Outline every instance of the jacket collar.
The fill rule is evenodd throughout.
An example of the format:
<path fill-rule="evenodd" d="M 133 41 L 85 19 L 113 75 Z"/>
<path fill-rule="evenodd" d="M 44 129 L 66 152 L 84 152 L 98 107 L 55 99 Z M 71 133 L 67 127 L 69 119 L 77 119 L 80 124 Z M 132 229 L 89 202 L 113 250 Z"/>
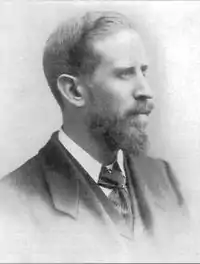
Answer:
<path fill-rule="evenodd" d="M 58 139 L 58 132 L 55 132 L 52 136 L 50 140 L 44 148 L 40 150 L 40 155 L 42 159 L 42 164 L 44 171 L 46 182 L 55 207 L 58 210 L 71 215 L 72 217 L 77 218 L 78 212 L 79 200 L 83 201 L 87 207 L 93 211 L 96 209 L 97 214 L 103 205 L 110 208 L 106 208 L 113 215 L 116 210 L 109 210 L 114 206 L 110 206 L 111 203 L 96 183 L 78 162 L 67 150 L 60 142 Z M 101 203 L 98 203 L 100 199 Z"/>
<path fill-rule="evenodd" d="M 51 198 L 56 209 L 69 215 L 75 219 L 78 215 L 79 191 L 79 180 L 77 176 L 77 170 L 72 160 L 73 158 L 64 148 L 57 139 L 58 134 L 57 132 L 52 135 L 50 140 L 44 148 L 40 150 L 40 155 L 42 159 L 42 165 L 44 170 L 45 178 Z"/>

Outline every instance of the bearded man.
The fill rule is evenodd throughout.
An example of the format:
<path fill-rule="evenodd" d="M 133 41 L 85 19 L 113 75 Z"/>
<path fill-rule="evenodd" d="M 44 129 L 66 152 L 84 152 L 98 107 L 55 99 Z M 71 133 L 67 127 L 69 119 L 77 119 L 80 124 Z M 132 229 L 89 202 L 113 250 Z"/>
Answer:
<path fill-rule="evenodd" d="M 178 219 L 184 210 L 184 201 L 170 166 L 167 162 L 160 159 L 154 159 L 147 156 L 148 137 L 146 131 L 149 116 L 154 107 L 152 92 L 146 80 L 146 74 L 148 70 L 148 64 L 142 41 L 133 24 L 127 17 L 116 12 L 97 12 L 93 11 L 60 24 L 50 36 L 44 49 L 43 64 L 44 71 L 48 84 L 62 111 L 63 124 L 59 131 L 55 132 L 47 143 L 36 156 L 32 158 L 19 168 L 2 179 L 0 184 L 1 208 L 1 260 L 15 262 L 72 262 L 131 261 L 138 260 L 132 243 L 145 234 L 148 238 L 156 235 L 157 230 L 168 230 L 173 228 L 171 219 Z"/>

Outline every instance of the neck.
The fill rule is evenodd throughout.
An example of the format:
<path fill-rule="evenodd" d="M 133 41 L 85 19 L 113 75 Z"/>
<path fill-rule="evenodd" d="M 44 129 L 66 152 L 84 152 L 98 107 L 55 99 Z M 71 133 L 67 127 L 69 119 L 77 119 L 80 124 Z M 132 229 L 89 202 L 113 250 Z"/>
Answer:
<path fill-rule="evenodd" d="M 117 154 L 117 150 L 114 151 L 109 149 L 105 141 L 106 140 L 100 139 L 102 138 L 97 139 L 92 137 L 90 133 L 88 133 L 86 129 L 74 122 L 72 126 L 65 123 L 64 122 L 63 129 L 66 135 L 70 137 L 73 141 L 83 149 L 90 155 L 99 162 L 104 165 L 108 165 L 112 163 L 113 163 L 116 158 Z"/>

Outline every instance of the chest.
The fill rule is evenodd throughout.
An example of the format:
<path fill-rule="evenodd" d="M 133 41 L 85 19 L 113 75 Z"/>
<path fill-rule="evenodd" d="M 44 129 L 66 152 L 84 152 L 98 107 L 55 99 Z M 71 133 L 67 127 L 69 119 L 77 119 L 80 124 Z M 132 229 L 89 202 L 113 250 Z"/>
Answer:
<path fill-rule="evenodd" d="M 130 260 L 126 239 L 120 236 L 115 227 L 109 218 L 103 217 L 101 221 L 97 221 L 96 216 L 92 215 L 88 210 L 82 206 L 79 207 L 79 218 L 75 219 L 68 215 L 57 211 L 37 206 L 37 209 L 28 211 L 22 215 L 15 219 L 15 226 L 10 230 L 9 234 L 7 249 L 11 258 L 12 259 L 8 261 L 23 262 L 89 262 L 91 261 L 96 262 L 118 261 L 125 262 Z"/>

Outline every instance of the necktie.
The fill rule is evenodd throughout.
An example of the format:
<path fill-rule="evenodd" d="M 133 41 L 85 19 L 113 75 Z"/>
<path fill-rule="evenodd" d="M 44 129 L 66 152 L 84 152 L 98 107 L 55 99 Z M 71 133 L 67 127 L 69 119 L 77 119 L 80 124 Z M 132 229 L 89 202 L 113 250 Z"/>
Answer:
<path fill-rule="evenodd" d="M 104 166 L 102 166 L 98 182 L 98 185 L 112 190 L 108 197 L 113 203 L 115 207 L 118 211 L 119 213 L 124 219 L 126 223 L 129 227 L 132 227 L 133 223 L 133 214 L 131 206 L 130 199 L 126 184 L 126 179 L 124 175 L 123 175 L 118 163 L 116 161 L 113 165 L 112 170 L 111 170 Z"/>

